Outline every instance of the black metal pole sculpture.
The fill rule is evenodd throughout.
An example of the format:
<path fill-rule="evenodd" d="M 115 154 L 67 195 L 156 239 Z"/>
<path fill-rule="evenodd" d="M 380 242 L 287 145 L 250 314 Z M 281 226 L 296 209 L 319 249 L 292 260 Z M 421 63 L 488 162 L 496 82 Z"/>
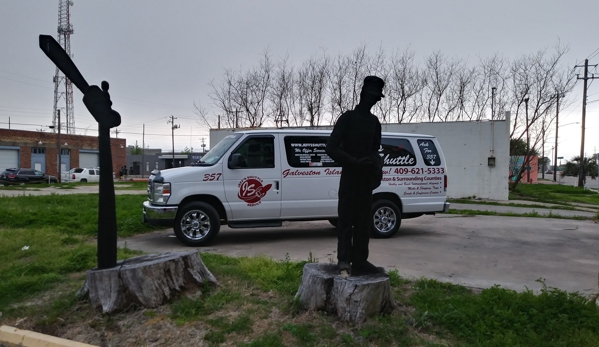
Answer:
<path fill-rule="evenodd" d="M 39 35 L 39 46 L 50 59 L 77 87 L 84 94 L 83 101 L 89 111 L 98 123 L 99 139 L 100 167 L 99 201 L 98 220 L 98 238 L 97 257 L 99 269 L 106 269 L 116 266 L 117 258 L 117 235 L 114 184 L 112 174 L 113 170 L 110 140 L 110 129 L 121 124 L 120 114 L 111 108 L 112 104 L 108 90 L 110 85 L 105 81 L 101 82 L 102 89 L 95 85 L 90 86 L 83 77 L 72 60 L 54 38 L 48 35 Z"/>

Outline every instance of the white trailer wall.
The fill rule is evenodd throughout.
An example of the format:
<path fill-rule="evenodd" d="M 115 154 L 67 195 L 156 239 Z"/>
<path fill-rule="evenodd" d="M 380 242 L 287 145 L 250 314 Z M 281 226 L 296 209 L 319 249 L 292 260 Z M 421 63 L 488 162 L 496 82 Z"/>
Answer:
<path fill-rule="evenodd" d="M 383 124 L 382 128 L 383 132 L 392 132 L 415 133 L 433 135 L 438 138 L 445 156 L 448 172 L 448 186 L 447 195 L 451 198 L 474 197 L 483 199 L 500 200 L 508 200 L 509 148 L 509 115 L 506 115 L 506 120 L 498 121 L 417 123 L 403 124 Z M 214 146 L 227 135 L 233 133 L 234 129 L 210 129 L 210 147 Z M 495 167 L 488 167 L 488 159 L 492 154 L 495 158 Z M 329 126 L 324 127 L 303 127 L 303 129 L 333 129 Z"/>

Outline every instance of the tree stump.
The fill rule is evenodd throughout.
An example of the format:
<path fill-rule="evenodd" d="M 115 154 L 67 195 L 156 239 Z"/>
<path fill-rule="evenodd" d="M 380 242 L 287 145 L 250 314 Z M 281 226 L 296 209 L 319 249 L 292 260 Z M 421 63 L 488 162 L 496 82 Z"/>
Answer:
<path fill-rule="evenodd" d="M 343 320 L 355 323 L 361 323 L 371 316 L 392 311 L 396 307 L 393 299 L 388 275 L 384 273 L 358 276 L 352 276 L 345 278 L 340 275 L 335 264 L 308 263 L 304 265 L 303 271 L 302 282 L 295 296 L 305 309 L 325 311 L 336 315 Z"/>
<path fill-rule="evenodd" d="M 172 252 L 157 254 L 144 255 L 117 262 L 117 266 L 109 269 L 96 269 L 88 270 L 86 280 L 78 295 L 84 295 L 88 293 L 92 305 L 96 308 L 101 308 L 103 313 L 110 313 L 119 311 L 132 306 L 142 306 L 148 308 L 154 308 L 181 294 L 188 294 L 195 293 L 201 287 L 209 284 L 218 286 L 218 281 L 206 267 L 197 251 L 189 251 L 185 252 Z"/>

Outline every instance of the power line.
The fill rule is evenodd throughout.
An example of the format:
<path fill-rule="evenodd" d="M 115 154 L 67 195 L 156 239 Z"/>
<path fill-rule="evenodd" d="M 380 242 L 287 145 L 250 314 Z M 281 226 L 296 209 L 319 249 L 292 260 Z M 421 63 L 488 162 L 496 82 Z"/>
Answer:
<path fill-rule="evenodd" d="M 47 110 L 47 108 L 28 108 L 16 107 L 4 106 L 0 106 L 0 108 L 4 108 L 17 109 L 34 110 Z"/>
<path fill-rule="evenodd" d="M 157 102 L 147 101 L 116 96 L 116 97 L 112 98 L 112 99 L 117 101 L 122 100 L 131 100 L 131 101 L 127 102 L 128 101 L 124 101 L 122 102 L 128 103 L 135 103 L 135 102 L 140 103 L 159 105 L 166 107 L 184 110 L 190 111 L 194 111 L 193 110 L 192 108 L 187 108 L 174 105 L 170 104 L 159 103 Z M 133 101 L 135 101 L 134 102 L 130 102 Z"/>
<path fill-rule="evenodd" d="M 590 54 L 588 58 L 587 56 L 587 60 L 590 60 L 591 59 L 598 54 L 599 54 L 599 48 L 598 48 Z"/>
<path fill-rule="evenodd" d="M 43 88 L 47 88 L 51 89 L 54 87 L 48 86 L 43 86 L 27 82 L 17 80 L 1 76 L 0 77 L 2 79 L 4 79 L 20 83 L 26 84 Z"/>
<path fill-rule="evenodd" d="M 25 75 L 15 73 L 3 70 L 0 69 L 0 72 L 7 73 L 13 75 L 22 77 L 30 79 L 39 81 L 46 82 L 50 84 L 53 83 L 50 81 L 41 79 L 27 76 Z"/>

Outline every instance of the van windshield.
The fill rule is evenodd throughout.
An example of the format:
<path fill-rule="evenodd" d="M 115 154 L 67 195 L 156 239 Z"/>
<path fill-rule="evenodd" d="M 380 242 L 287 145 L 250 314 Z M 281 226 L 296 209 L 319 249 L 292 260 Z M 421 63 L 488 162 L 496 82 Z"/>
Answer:
<path fill-rule="evenodd" d="M 206 153 L 196 165 L 205 166 L 210 166 L 216 164 L 221 158 L 232 146 L 242 135 L 240 134 L 233 134 L 227 136 L 223 139 L 207 153 Z"/>

